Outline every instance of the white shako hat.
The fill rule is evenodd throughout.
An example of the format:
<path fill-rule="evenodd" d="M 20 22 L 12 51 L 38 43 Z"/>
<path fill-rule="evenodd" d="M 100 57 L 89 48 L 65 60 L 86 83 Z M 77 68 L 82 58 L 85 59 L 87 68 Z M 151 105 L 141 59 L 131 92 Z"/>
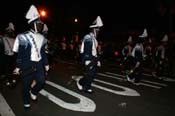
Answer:
<path fill-rule="evenodd" d="M 132 36 L 129 36 L 127 43 L 128 41 L 128 43 L 132 42 Z"/>
<path fill-rule="evenodd" d="M 100 17 L 101 16 L 97 16 L 96 20 L 92 23 L 93 24 L 88 27 L 92 28 L 101 27 L 103 26 L 103 23 Z"/>
<path fill-rule="evenodd" d="M 11 22 L 9 22 L 9 26 L 4 30 L 11 30 L 15 31 L 15 28 L 13 23 Z"/>
<path fill-rule="evenodd" d="M 166 33 L 161 41 L 162 42 L 167 42 L 168 40 L 168 35 Z"/>
<path fill-rule="evenodd" d="M 25 18 L 28 19 L 28 24 L 37 19 L 40 17 L 39 13 L 37 9 L 34 5 L 31 5 L 27 13 L 26 14 Z"/>
<path fill-rule="evenodd" d="M 143 33 L 140 35 L 139 36 L 140 38 L 144 38 L 148 37 L 147 29 L 145 28 Z"/>

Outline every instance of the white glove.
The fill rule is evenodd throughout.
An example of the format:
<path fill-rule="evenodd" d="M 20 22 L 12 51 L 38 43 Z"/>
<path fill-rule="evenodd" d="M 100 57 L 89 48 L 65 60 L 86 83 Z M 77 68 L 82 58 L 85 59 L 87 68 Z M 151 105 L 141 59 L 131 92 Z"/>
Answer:
<path fill-rule="evenodd" d="M 20 74 L 20 68 L 15 68 L 15 71 L 14 69 L 13 74 L 18 75 Z"/>
<path fill-rule="evenodd" d="M 48 72 L 49 70 L 49 65 L 46 65 L 45 67 L 45 71 Z"/>
<path fill-rule="evenodd" d="M 140 66 L 140 62 L 137 62 L 135 67 L 138 68 Z"/>
<path fill-rule="evenodd" d="M 85 61 L 85 65 L 87 66 L 91 61 L 87 60 L 89 61 Z"/>
<path fill-rule="evenodd" d="M 99 60 L 97 63 L 98 68 L 99 67 L 101 67 L 101 62 Z"/>

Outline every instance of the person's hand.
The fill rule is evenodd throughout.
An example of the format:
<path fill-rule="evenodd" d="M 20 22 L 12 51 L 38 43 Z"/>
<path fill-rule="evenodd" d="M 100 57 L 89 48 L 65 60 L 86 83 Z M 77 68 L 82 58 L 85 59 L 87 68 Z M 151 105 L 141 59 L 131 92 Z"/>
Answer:
<path fill-rule="evenodd" d="M 98 68 L 99 67 L 101 67 L 101 62 L 99 60 L 97 63 Z"/>
<path fill-rule="evenodd" d="M 130 74 L 134 72 L 132 69 L 131 69 L 129 73 L 130 73 Z"/>
<path fill-rule="evenodd" d="M 15 68 L 15 71 L 14 69 L 13 74 L 18 75 L 20 75 L 20 68 Z"/>
<path fill-rule="evenodd" d="M 45 67 L 45 71 L 48 72 L 49 70 L 49 65 L 46 65 Z"/>
<path fill-rule="evenodd" d="M 85 61 L 85 62 L 86 67 L 89 63 L 90 64 L 91 61 Z"/>

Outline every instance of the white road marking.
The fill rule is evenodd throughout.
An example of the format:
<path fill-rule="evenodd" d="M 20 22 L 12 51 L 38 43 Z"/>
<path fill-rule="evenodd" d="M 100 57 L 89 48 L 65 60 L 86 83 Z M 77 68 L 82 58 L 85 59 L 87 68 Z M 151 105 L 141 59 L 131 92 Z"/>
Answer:
<path fill-rule="evenodd" d="M 106 74 L 110 74 L 116 76 L 122 77 L 125 78 L 125 76 L 123 75 L 118 74 L 109 72 L 105 72 Z"/>
<path fill-rule="evenodd" d="M 160 86 L 164 86 L 164 87 L 168 86 L 168 85 L 160 83 L 149 81 L 145 80 L 141 80 L 141 82 L 146 82 L 151 84 L 140 83 L 142 85 L 155 88 L 158 89 L 162 87 L 158 87 Z M 118 77 L 114 77 L 112 76 L 111 75 L 118 76 L 123 78 L 126 76 L 118 74 L 109 72 L 105 72 L 108 74 L 112 74 L 110 75 L 106 75 L 101 73 L 98 73 L 102 76 L 106 76 L 111 78 L 118 79 Z M 158 86 L 151 85 L 150 84 L 160 85 Z M 122 80 L 121 78 L 120 80 Z"/>
<path fill-rule="evenodd" d="M 16 116 L 13 111 L 8 104 L 5 99 L 0 92 L 0 116 Z"/>
<path fill-rule="evenodd" d="M 96 84 L 92 83 L 92 86 L 103 90 L 106 91 L 110 92 L 114 94 L 128 96 L 140 96 L 140 94 L 136 91 L 132 89 L 118 85 L 103 81 L 98 79 L 94 79 L 94 81 L 96 81 L 100 83 L 101 83 L 115 87 L 122 89 L 121 91 L 114 90 L 104 87 L 101 86 Z M 84 77 L 82 76 L 72 76 L 72 79 L 76 81 L 80 80 L 80 79 Z"/>
<path fill-rule="evenodd" d="M 156 82 L 155 82 L 144 80 L 141 81 L 144 82 L 153 84 L 163 86 L 165 87 L 168 86 L 168 85 Z"/>
<path fill-rule="evenodd" d="M 124 79 L 114 76 L 101 73 L 97 73 L 97 75 L 108 77 L 119 80 L 123 80 Z"/>
<path fill-rule="evenodd" d="M 131 96 L 140 96 L 140 94 L 135 90 L 129 88 L 114 84 L 107 82 L 97 79 L 95 79 L 95 81 L 108 85 L 119 88 L 120 88 L 124 91 L 118 91 L 114 90 L 104 87 L 98 85 L 93 83 L 92 86 L 93 86 L 100 89 L 113 93 L 118 95 Z"/>
<path fill-rule="evenodd" d="M 45 81 L 47 82 L 45 83 L 56 88 L 66 93 L 75 97 L 79 99 L 81 101 L 78 103 L 68 103 L 56 97 L 50 93 L 45 90 L 44 89 L 40 91 L 40 95 L 41 94 L 46 97 L 53 102 L 58 105 L 64 108 L 75 111 L 88 112 L 94 112 L 96 108 L 96 105 L 93 100 L 90 99 L 79 94 L 74 92 L 59 85 L 49 81 Z"/>
<path fill-rule="evenodd" d="M 141 80 L 141 82 L 146 82 L 152 84 L 163 86 L 165 87 L 168 86 L 168 85 L 156 82 L 146 80 L 142 79 L 144 80 Z M 117 76 L 124 78 L 126 76 L 118 74 L 109 72 L 107 72 L 105 73 Z"/>
<path fill-rule="evenodd" d="M 152 77 L 152 75 L 151 74 L 143 73 L 144 76 Z"/>
<path fill-rule="evenodd" d="M 175 79 L 168 77 L 163 77 L 165 76 L 161 77 L 159 78 L 161 78 L 165 81 L 170 82 L 175 82 Z M 149 77 L 152 77 L 152 74 L 148 74 L 144 73 L 142 74 Z"/>
<path fill-rule="evenodd" d="M 171 78 L 169 78 L 163 77 L 163 80 L 169 82 L 175 82 L 175 79 Z"/>
<path fill-rule="evenodd" d="M 140 82 L 139 84 L 142 85 L 149 87 L 155 88 L 158 89 L 163 88 L 161 87 L 152 85 Z"/>

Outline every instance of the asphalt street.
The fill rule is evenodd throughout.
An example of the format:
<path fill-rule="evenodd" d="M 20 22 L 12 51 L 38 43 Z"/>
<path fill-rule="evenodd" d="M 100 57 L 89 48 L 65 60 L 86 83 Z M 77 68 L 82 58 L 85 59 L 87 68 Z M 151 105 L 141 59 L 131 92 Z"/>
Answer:
<path fill-rule="evenodd" d="M 151 76 L 149 73 L 145 72 L 142 80 L 139 85 L 135 85 L 131 82 L 127 82 L 123 73 L 121 72 L 119 67 L 114 63 L 102 63 L 102 67 L 98 69 L 97 77 L 92 85 L 93 93 L 91 94 L 82 92 L 77 89 L 76 82 L 78 79 L 82 78 L 83 74 L 83 69 L 80 64 L 72 61 L 63 60 L 59 60 L 56 64 L 53 65 L 46 79 L 46 84 L 45 86 L 38 96 L 38 103 L 31 102 L 31 109 L 27 110 L 23 109 L 22 96 L 22 87 L 21 78 L 17 76 L 17 84 L 12 88 L 5 86 L 4 80 L 1 80 L 0 87 L 0 116 L 174 116 L 175 114 L 175 81 L 169 77 L 165 77 L 164 80 L 160 80 Z"/>

